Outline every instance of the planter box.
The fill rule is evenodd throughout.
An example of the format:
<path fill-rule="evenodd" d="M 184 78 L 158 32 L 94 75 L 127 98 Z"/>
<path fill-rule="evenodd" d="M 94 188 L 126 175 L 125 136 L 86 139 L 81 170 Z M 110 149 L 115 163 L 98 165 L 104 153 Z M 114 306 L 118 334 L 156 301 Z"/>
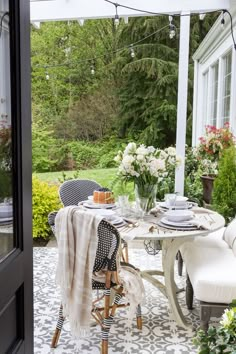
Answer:
<path fill-rule="evenodd" d="M 215 178 L 215 175 L 202 175 L 201 178 L 203 186 L 203 200 L 208 204 L 212 203 L 211 202 L 213 187 L 214 182 Z"/>

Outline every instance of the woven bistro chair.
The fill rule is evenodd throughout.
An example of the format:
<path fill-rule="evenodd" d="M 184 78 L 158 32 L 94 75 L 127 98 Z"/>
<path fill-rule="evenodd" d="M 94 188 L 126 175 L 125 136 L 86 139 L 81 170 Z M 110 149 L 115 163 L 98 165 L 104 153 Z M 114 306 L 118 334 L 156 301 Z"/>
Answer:
<path fill-rule="evenodd" d="M 92 180 L 83 179 L 75 179 L 73 180 L 65 181 L 60 187 L 59 192 L 59 196 L 62 203 L 64 207 L 73 205 L 77 206 L 79 202 L 81 202 L 88 199 L 88 196 L 93 195 L 93 192 L 102 187 L 98 183 Z M 57 211 L 54 211 L 48 214 L 48 221 L 54 235 L 55 235 L 55 218 L 57 214 Z M 128 262 L 128 243 L 123 240 L 121 241 L 122 247 L 122 257 L 123 261 Z"/>
<path fill-rule="evenodd" d="M 108 354 L 108 343 L 109 333 L 117 308 L 126 306 L 121 302 L 124 295 L 122 285 L 119 284 L 117 273 L 117 267 L 119 260 L 119 256 L 120 236 L 118 231 L 115 227 L 103 219 L 99 224 L 97 233 L 98 239 L 98 243 L 94 265 L 93 269 L 93 273 L 96 273 L 102 270 L 105 271 L 105 280 L 104 282 L 92 280 L 92 290 L 103 290 L 103 295 L 99 298 L 97 298 L 93 301 L 91 314 L 99 325 L 101 326 L 101 338 L 102 342 L 101 349 L 101 354 Z M 65 318 L 63 316 L 63 309 L 61 304 L 59 312 L 59 316 L 51 345 L 52 348 L 56 348 L 58 342 Z M 141 306 L 139 304 L 136 310 L 137 328 L 141 330 L 142 328 Z M 111 305 L 111 288 L 113 288 L 115 292 L 114 300 Z M 132 265 L 125 263 L 124 265 L 135 269 Z"/>

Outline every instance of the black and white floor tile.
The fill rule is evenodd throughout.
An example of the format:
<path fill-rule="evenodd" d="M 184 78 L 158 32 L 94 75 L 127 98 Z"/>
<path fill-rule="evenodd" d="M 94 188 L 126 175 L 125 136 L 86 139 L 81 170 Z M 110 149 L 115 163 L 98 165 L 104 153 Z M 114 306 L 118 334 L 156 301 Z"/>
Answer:
<path fill-rule="evenodd" d="M 146 303 L 142 306 L 143 322 L 143 328 L 142 332 L 136 329 L 136 321 L 134 319 L 130 336 L 127 336 L 126 315 L 126 310 L 120 310 L 116 315 L 114 324 L 111 330 L 109 344 L 109 354 L 125 353 L 130 354 L 189 354 L 198 353 L 192 344 L 193 330 L 185 330 L 177 326 L 171 318 L 168 307 L 168 303 L 165 297 L 155 288 L 151 284 L 144 282 L 146 293 Z M 34 342 L 34 354 L 46 354 L 50 353 L 59 354 L 70 354 L 74 353 L 85 354 L 100 354 L 100 328 L 97 326 L 92 328 L 91 337 L 81 340 L 74 340 L 71 336 L 68 322 L 65 322 L 57 348 L 53 350 L 49 348 L 51 340 L 56 324 L 60 302 L 59 292 L 55 285 L 55 273 L 57 258 L 57 248 L 34 248 L 34 319 L 35 323 Z M 130 252 L 130 262 L 141 269 L 156 269 L 158 264 L 161 269 L 161 255 L 151 256 L 141 249 L 132 249 Z M 195 310 L 190 313 L 186 308 L 185 303 L 185 295 L 182 291 L 178 296 L 184 313 L 195 328 L 199 325 L 197 304 L 195 304 Z M 185 278 L 176 276 L 177 282 L 180 287 L 184 287 Z"/>

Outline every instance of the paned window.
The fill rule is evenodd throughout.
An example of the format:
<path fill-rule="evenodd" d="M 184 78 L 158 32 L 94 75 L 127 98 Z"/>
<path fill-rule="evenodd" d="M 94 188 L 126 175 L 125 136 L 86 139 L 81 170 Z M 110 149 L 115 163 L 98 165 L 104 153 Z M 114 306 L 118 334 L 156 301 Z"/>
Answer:
<path fill-rule="evenodd" d="M 203 106 L 202 117 L 203 117 L 202 121 L 202 125 L 203 131 L 205 128 L 206 123 L 207 125 L 207 121 L 208 99 L 207 101 L 208 95 L 208 87 L 209 75 L 209 71 L 208 71 L 203 74 Z"/>
<path fill-rule="evenodd" d="M 221 122 L 220 122 L 222 127 L 226 121 L 227 122 L 228 122 L 230 117 L 230 109 L 231 89 L 231 82 L 232 62 L 232 51 L 230 51 L 223 59 L 223 88 L 222 103 Z"/>
<path fill-rule="evenodd" d="M 217 112 L 218 94 L 218 85 L 219 67 L 219 63 L 217 60 L 217 62 L 212 68 L 212 73 L 211 92 L 211 98 L 210 111 L 209 124 L 213 126 L 216 126 L 217 118 Z"/>

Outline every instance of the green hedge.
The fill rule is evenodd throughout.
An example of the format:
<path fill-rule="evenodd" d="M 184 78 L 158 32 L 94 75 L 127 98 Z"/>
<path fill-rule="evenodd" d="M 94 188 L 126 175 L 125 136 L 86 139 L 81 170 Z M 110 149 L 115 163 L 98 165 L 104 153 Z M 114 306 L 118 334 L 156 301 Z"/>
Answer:
<path fill-rule="evenodd" d="M 59 200 L 58 191 L 58 185 L 50 185 L 47 183 L 40 180 L 35 176 L 33 176 L 33 234 L 33 238 L 39 238 L 48 239 L 51 233 L 51 230 L 48 223 L 48 214 L 52 211 L 61 209 L 61 204 Z"/>
<path fill-rule="evenodd" d="M 116 137 L 110 137 L 101 141 L 88 142 L 86 141 L 68 141 L 60 139 L 53 139 L 48 137 L 44 139 L 44 144 L 42 149 L 42 140 L 34 138 L 33 141 L 33 171 L 38 173 L 43 172 L 49 172 L 67 170 L 80 170 L 100 168 L 110 168 L 116 166 L 114 159 L 119 150 L 123 150 L 127 143 L 127 141 Z"/>

